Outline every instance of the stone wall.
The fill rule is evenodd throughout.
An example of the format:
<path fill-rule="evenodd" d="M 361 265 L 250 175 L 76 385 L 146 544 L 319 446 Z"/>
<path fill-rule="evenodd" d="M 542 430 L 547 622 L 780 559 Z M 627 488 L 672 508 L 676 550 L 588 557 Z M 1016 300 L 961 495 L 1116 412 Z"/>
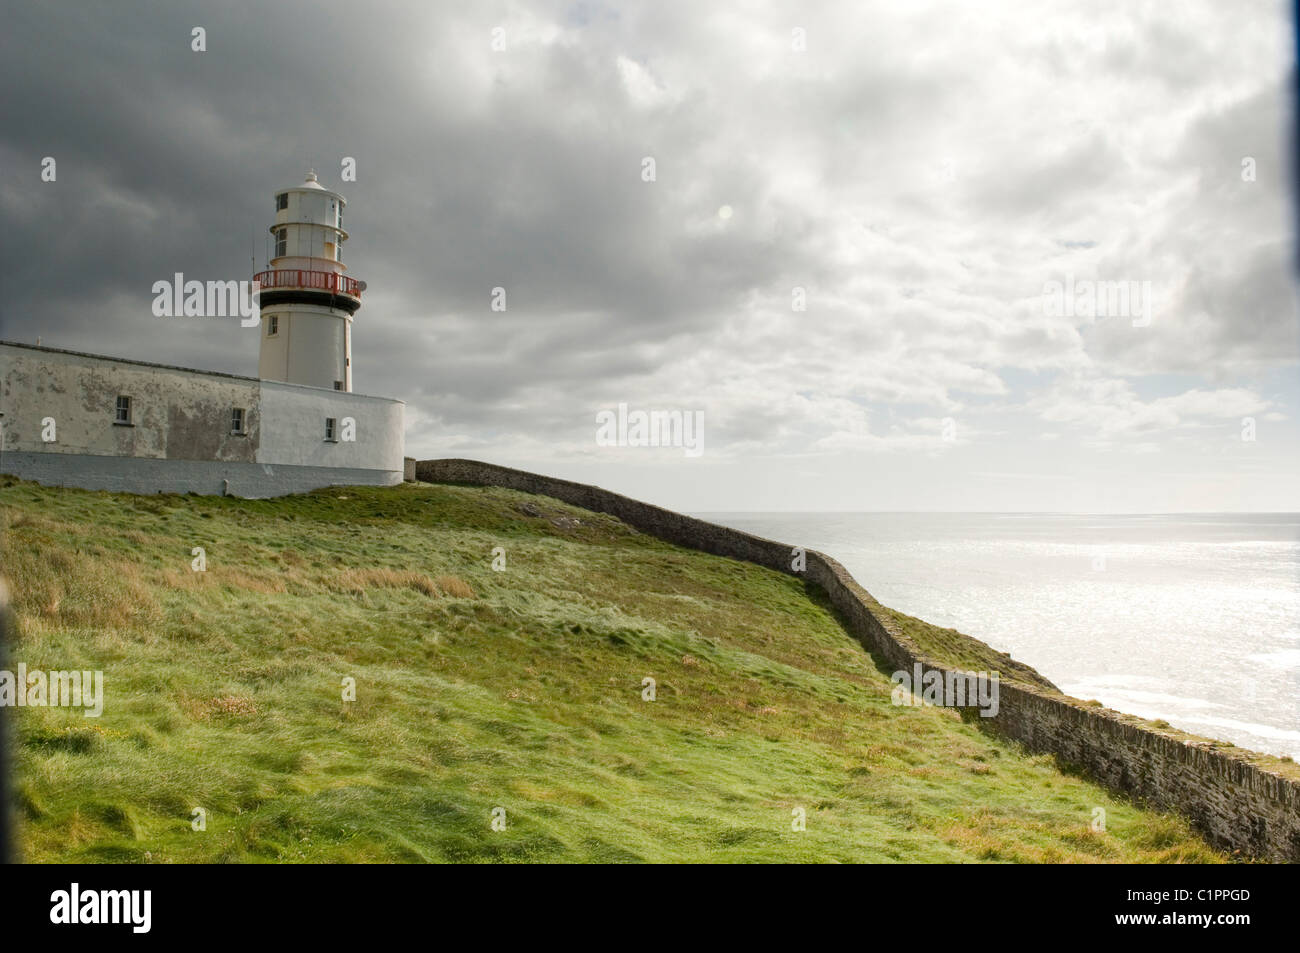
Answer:
<path fill-rule="evenodd" d="M 1018 741 L 1031 751 L 1053 753 L 1065 764 L 1083 769 L 1096 781 L 1161 809 L 1175 811 L 1189 818 L 1214 846 L 1253 857 L 1300 862 L 1300 780 L 1251 761 L 1251 752 L 1213 747 L 1209 741 L 1188 741 L 1185 736 L 1133 724 L 1129 718 L 1064 696 L 1004 682 L 1000 683 L 998 715 L 978 722 Z M 417 462 L 416 478 L 425 482 L 497 486 L 555 498 L 576 506 L 611 515 L 647 534 L 689 548 L 755 563 L 794 576 L 794 547 L 689 517 L 595 487 L 475 461 L 447 459 Z M 915 663 L 927 671 L 947 672 L 948 668 L 928 658 L 879 611 L 879 605 L 838 562 L 816 551 L 807 551 L 804 577 L 825 591 L 849 630 L 865 647 L 895 670 L 910 670 Z"/>

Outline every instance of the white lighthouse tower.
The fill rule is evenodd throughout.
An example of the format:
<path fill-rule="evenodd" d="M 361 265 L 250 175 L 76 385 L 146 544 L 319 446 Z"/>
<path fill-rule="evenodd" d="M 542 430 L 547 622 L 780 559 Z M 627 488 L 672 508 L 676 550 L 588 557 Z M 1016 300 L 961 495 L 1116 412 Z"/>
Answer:
<path fill-rule="evenodd" d="M 255 277 L 260 283 L 261 335 L 258 378 L 328 388 L 348 392 L 352 391 L 351 326 L 365 284 L 347 276 L 341 249 L 348 236 L 343 227 L 343 211 L 347 201 L 339 194 L 321 187 L 314 172 L 309 172 L 301 185 L 275 193 L 276 223 L 270 228 L 275 248 L 268 270 Z"/>

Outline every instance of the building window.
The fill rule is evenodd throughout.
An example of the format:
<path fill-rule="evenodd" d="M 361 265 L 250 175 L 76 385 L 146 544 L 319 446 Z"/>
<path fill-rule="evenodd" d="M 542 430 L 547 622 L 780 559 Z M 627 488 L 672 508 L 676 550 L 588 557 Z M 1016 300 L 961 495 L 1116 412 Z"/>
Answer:
<path fill-rule="evenodd" d="M 267 337 L 278 335 L 278 315 L 269 315 L 267 318 Z"/>
<path fill-rule="evenodd" d="M 114 423 L 120 425 L 131 425 L 132 421 L 132 410 L 131 397 L 124 395 L 118 395 L 116 399 L 115 419 Z"/>
<path fill-rule="evenodd" d="M 275 250 L 275 257 L 284 257 L 287 252 L 287 229 L 282 227 L 275 230 L 276 245 Z"/>
<path fill-rule="evenodd" d="M 343 382 L 335 379 L 334 384 L 334 388 L 337 392 L 343 390 Z"/>
<path fill-rule="evenodd" d="M 326 418 L 325 425 L 325 441 L 330 442 L 337 442 L 336 431 L 336 418 Z"/>
<path fill-rule="evenodd" d="M 278 211 L 287 209 L 288 203 L 288 193 L 282 193 L 276 196 L 276 210 Z"/>
<path fill-rule="evenodd" d="M 237 435 L 243 435 L 245 432 L 245 409 L 241 408 L 232 408 L 231 417 L 231 433 Z"/>

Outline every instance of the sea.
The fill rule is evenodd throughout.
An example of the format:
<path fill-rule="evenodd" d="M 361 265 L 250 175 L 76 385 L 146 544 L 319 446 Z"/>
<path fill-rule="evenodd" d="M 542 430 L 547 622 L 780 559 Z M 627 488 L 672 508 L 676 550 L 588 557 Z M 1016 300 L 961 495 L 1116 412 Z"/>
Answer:
<path fill-rule="evenodd" d="M 1300 514 L 1211 514 L 1091 515 L 992 513 L 706 513 L 699 517 L 764 537 L 823 552 L 839 560 L 880 603 L 941 626 L 956 628 L 1035 668 L 1068 694 L 1258 751 L 1300 759 Z"/>

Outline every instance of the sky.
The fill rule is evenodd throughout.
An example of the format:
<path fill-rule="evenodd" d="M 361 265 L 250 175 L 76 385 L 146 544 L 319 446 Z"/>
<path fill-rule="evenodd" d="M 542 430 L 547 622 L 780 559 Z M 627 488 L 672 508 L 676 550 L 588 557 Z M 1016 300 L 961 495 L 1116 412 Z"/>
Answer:
<path fill-rule="evenodd" d="M 197 280 L 245 279 L 264 267 L 275 192 L 300 183 L 308 167 L 348 198 L 346 264 L 367 286 L 353 330 L 354 390 L 406 401 L 408 456 L 481 459 L 591 483 L 687 512 L 881 510 L 1131 512 L 1300 510 L 1300 360 L 1289 178 L 1294 83 L 1288 4 L 1275 1 L 817 2 L 421 3 L 356 2 L 31 4 L 3 0 L 0 39 L 0 338 L 253 376 L 259 333 L 231 318 L 155 317 L 152 286 L 178 272 Z M 703 452 L 598 441 L 599 415 L 618 409 L 700 414 Z M 355 160 L 356 181 L 342 181 L 344 159 Z"/>

